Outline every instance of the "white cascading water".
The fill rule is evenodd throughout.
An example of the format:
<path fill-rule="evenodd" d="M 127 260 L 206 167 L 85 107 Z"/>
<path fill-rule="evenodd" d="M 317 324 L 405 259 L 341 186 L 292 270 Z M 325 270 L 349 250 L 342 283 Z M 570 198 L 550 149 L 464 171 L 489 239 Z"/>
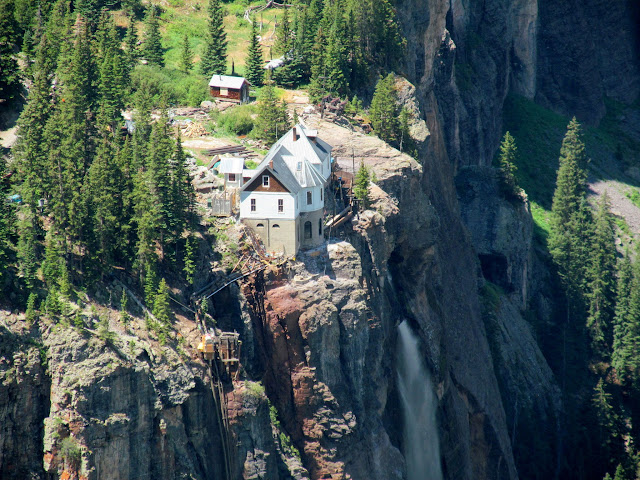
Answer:
<path fill-rule="evenodd" d="M 425 367 L 418 346 L 418 339 L 405 319 L 398 327 L 398 349 L 397 370 L 399 391 L 402 403 L 404 424 L 404 451 L 407 473 L 407 480 L 442 480 L 436 411 L 438 403 L 429 372 Z"/>

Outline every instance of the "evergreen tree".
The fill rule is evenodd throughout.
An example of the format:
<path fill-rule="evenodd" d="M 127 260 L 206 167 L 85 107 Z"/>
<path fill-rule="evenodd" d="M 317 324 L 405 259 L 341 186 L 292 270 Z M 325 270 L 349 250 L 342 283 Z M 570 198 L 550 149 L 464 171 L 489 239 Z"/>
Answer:
<path fill-rule="evenodd" d="M 148 308 L 153 308 L 155 296 L 158 288 L 158 284 L 157 277 L 155 272 L 155 268 L 152 264 L 147 264 L 146 267 L 144 281 L 145 303 Z"/>
<path fill-rule="evenodd" d="M 31 211 L 27 210 L 23 218 L 19 224 L 19 238 L 17 250 L 19 265 L 19 269 L 27 290 L 32 290 L 36 284 L 38 265 L 38 257 L 37 246 L 38 246 L 34 215 Z"/>
<path fill-rule="evenodd" d="M 326 91 L 336 97 L 344 97 L 348 92 L 348 79 L 350 76 L 349 65 L 343 36 L 346 28 L 342 12 L 338 10 L 340 4 L 336 2 L 335 7 L 336 11 L 333 15 L 333 22 L 329 31 L 328 40 L 326 47 L 325 62 L 325 83 Z"/>
<path fill-rule="evenodd" d="M 618 464 L 617 468 L 615 473 L 614 480 L 626 480 L 626 476 L 623 468 L 621 464 Z"/>
<path fill-rule="evenodd" d="M 579 313 L 570 311 L 575 307 L 583 308 L 588 258 L 589 233 L 592 225 L 589 210 L 586 204 L 586 173 L 584 169 L 586 162 L 584 145 L 581 139 L 580 126 L 574 118 L 570 123 L 562 145 L 557 176 L 556 188 L 554 193 L 552 207 L 551 232 L 549 236 L 549 250 L 555 262 L 566 289 L 569 302 L 570 314 Z"/>
<path fill-rule="evenodd" d="M 515 140 L 507 130 L 504 136 L 500 148 L 499 162 L 500 182 L 501 189 L 507 197 L 516 197 L 519 195 L 520 191 L 515 174 L 517 170 L 516 164 L 517 158 L 517 149 Z"/>
<path fill-rule="evenodd" d="M 62 273 L 63 263 L 66 269 L 65 250 L 63 240 L 57 232 L 52 228 L 47 233 L 46 238 L 45 255 L 42 267 L 42 275 L 46 285 L 50 289 L 57 289 Z"/>
<path fill-rule="evenodd" d="M 326 81 L 327 79 L 327 71 L 325 49 L 326 51 L 326 37 L 324 33 L 324 29 L 320 27 L 317 32 L 312 50 L 311 75 L 311 80 L 309 88 L 309 97 L 312 102 L 318 102 L 327 95 Z"/>
<path fill-rule="evenodd" d="M 276 29 L 276 40 L 272 50 L 276 55 L 280 55 L 284 56 L 289 53 L 293 46 L 293 32 L 291 29 L 291 24 L 289 18 L 289 9 L 285 7 L 284 10 L 282 20 L 278 25 Z"/>
<path fill-rule="evenodd" d="M 164 66 L 164 50 L 162 46 L 157 13 L 155 8 L 150 8 L 146 17 L 146 26 L 145 38 L 142 47 L 142 56 L 151 64 L 162 66 Z"/>
<path fill-rule="evenodd" d="M 397 94 L 395 87 L 395 78 L 393 74 L 389 74 L 388 76 L 379 80 L 376 87 L 369 111 L 372 125 L 377 136 L 381 139 L 389 143 L 395 140 L 398 129 Z"/>
<path fill-rule="evenodd" d="M 173 235 L 176 240 L 181 237 L 183 231 L 187 228 L 192 216 L 195 199 L 195 192 L 186 167 L 186 158 L 182 147 L 182 143 L 180 133 L 178 133 L 171 165 L 172 174 L 171 197 L 174 222 L 171 227 Z"/>
<path fill-rule="evenodd" d="M 131 69 L 137 64 L 139 56 L 138 47 L 138 37 L 135 24 L 135 19 L 132 14 L 129 18 L 129 26 L 126 33 L 124 40 L 125 46 L 125 51 L 127 64 L 129 69 Z"/>
<path fill-rule="evenodd" d="M 154 300 L 152 313 L 161 324 L 168 325 L 171 320 L 171 312 L 169 306 L 169 292 L 167 284 L 163 277 L 158 287 Z"/>
<path fill-rule="evenodd" d="M 0 157 L 0 287 L 1 289 L 3 276 L 7 270 L 11 259 L 15 223 L 13 207 L 5 201 L 9 192 L 8 187 L 8 180 L 5 180 L 6 168 L 6 161 L 4 157 Z"/>
<path fill-rule="evenodd" d="M 252 85 L 257 87 L 262 85 L 264 77 L 263 60 L 263 54 L 258 38 L 255 17 L 252 21 L 252 26 L 251 35 L 246 66 L 246 78 Z"/>
<path fill-rule="evenodd" d="M 184 269 L 185 277 L 187 281 L 190 285 L 193 285 L 196 268 L 197 242 L 196 238 L 191 234 L 186 241 L 186 250 L 184 262 Z"/>
<path fill-rule="evenodd" d="M 612 365 L 616 370 L 619 377 L 623 377 L 626 370 L 628 358 L 625 343 L 628 333 L 629 328 L 630 300 L 630 292 L 633 279 L 633 271 L 629 253 L 627 250 L 619 263 L 618 269 L 617 290 L 613 331 L 612 360 Z"/>
<path fill-rule="evenodd" d="M 99 102 L 98 125 L 115 134 L 117 130 L 117 126 L 121 120 L 121 111 L 124 107 L 124 95 L 128 86 L 128 69 L 126 65 L 127 61 L 121 48 L 114 21 L 111 16 L 105 13 L 102 17 L 97 32 L 100 40 L 96 54 L 99 74 L 98 88 Z"/>
<path fill-rule="evenodd" d="M 255 122 L 254 131 L 255 136 L 270 143 L 274 142 L 288 130 L 290 126 L 285 104 L 278 100 L 273 84 L 269 83 L 262 88 L 258 102 L 258 114 Z"/>
<path fill-rule="evenodd" d="M 594 221 L 594 231 L 590 256 L 591 264 L 588 271 L 589 279 L 588 293 L 589 303 L 589 315 L 587 319 L 587 327 L 590 332 L 595 351 L 602 355 L 606 353 L 607 347 L 610 343 L 610 332 L 614 311 L 616 262 L 615 229 L 613 219 L 609 210 L 609 201 L 606 193 L 600 199 Z"/>
<path fill-rule="evenodd" d="M 20 74 L 18 64 L 14 56 L 16 47 L 19 42 L 17 32 L 18 25 L 16 23 L 14 16 L 14 5 L 13 0 L 0 0 L 0 98 L 5 100 L 13 97 L 18 90 L 20 85 Z"/>
<path fill-rule="evenodd" d="M 415 142 L 410 133 L 409 121 L 411 117 L 411 114 L 407 108 L 403 107 L 400 112 L 399 120 L 398 147 L 401 152 L 405 152 L 414 157 L 417 157 L 417 151 Z M 357 97 L 355 97 L 356 101 Z"/>
<path fill-rule="evenodd" d="M 225 74 L 226 70 L 227 44 L 227 40 L 223 22 L 224 9 L 220 4 L 220 0 L 210 0 L 208 8 L 209 18 L 209 22 L 207 36 L 205 43 L 204 51 L 201 56 L 201 73 L 208 76 L 216 74 Z"/>
<path fill-rule="evenodd" d="M 34 325 L 37 320 L 37 311 L 36 304 L 38 297 L 34 292 L 31 292 L 28 297 L 26 310 L 25 313 L 25 317 L 29 325 Z"/>
<path fill-rule="evenodd" d="M 193 53 L 189 39 L 187 34 L 185 34 L 182 42 L 181 49 L 180 68 L 186 75 L 190 72 L 193 67 Z"/>
<path fill-rule="evenodd" d="M 362 162 L 357 173 L 354 180 L 354 193 L 355 197 L 361 201 L 364 209 L 368 209 L 370 202 L 369 192 L 370 178 L 370 174 L 368 168 Z"/>

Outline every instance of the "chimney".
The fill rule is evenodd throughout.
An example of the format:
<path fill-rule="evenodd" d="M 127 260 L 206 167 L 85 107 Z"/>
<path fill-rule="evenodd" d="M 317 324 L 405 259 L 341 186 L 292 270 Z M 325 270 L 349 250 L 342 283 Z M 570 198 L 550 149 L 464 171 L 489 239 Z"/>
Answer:
<path fill-rule="evenodd" d="M 270 160 L 269 164 L 269 168 L 273 170 L 273 160 Z"/>
<path fill-rule="evenodd" d="M 296 131 L 296 127 L 294 126 L 292 130 L 293 136 L 293 141 L 295 142 L 297 140 Z"/>

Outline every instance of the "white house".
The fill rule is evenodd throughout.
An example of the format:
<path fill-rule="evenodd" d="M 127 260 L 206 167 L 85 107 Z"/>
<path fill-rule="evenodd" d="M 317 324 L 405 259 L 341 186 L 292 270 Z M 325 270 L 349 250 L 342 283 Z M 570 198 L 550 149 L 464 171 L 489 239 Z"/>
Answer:
<path fill-rule="evenodd" d="M 243 173 L 245 170 L 245 160 L 241 157 L 224 156 L 220 158 L 220 163 L 218 167 L 218 172 L 224 175 L 225 184 L 225 188 L 240 188 L 244 185 L 243 178 Z"/>
<path fill-rule="evenodd" d="M 324 240 L 323 224 L 324 190 L 331 173 L 331 147 L 317 136 L 317 132 L 298 124 L 290 130 L 274 144 L 251 178 L 242 187 L 240 193 L 240 215 L 241 221 L 252 228 L 260 236 L 268 251 L 291 253 L 295 254 L 299 248 L 306 248 L 320 245 Z"/>

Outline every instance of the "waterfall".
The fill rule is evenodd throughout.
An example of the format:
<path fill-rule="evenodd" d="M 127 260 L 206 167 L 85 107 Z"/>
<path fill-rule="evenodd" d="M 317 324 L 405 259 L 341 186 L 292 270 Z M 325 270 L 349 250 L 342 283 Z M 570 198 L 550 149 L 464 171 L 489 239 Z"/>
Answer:
<path fill-rule="evenodd" d="M 436 411 L 438 402 L 429 373 L 425 367 L 418 346 L 418 339 L 405 319 L 398 327 L 398 353 L 397 364 L 398 386 L 402 404 L 404 425 L 403 432 L 404 455 L 406 463 L 407 475 L 406 480 L 442 480 Z"/>

